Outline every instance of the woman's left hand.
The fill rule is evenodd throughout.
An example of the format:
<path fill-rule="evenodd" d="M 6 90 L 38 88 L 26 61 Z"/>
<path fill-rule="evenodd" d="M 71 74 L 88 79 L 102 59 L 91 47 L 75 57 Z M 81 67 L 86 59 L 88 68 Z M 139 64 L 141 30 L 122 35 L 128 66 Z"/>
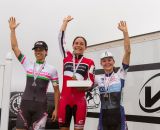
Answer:
<path fill-rule="evenodd" d="M 122 31 L 123 33 L 128 32 L 127 25 L 125 21 L 120 21 L 118 24 L 118 29 Z"/>

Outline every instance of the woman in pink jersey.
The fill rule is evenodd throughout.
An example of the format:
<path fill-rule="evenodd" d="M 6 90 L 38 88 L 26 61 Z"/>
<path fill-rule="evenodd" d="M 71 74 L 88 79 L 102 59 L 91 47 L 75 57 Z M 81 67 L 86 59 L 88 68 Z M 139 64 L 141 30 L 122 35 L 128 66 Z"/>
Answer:
<path fill-rule="evenodd" d="M 60 125 L 60 129 L 63 130 L 69 130 L 71 119 L 73 115 L 74 119 L 74 130 L 83 130 L 85 122 L 86 114 L 86 104 L 85 91 L 86 89 L 67 86 L 67 81 L 72 80 L 86 80 L 89 78 L 92 82 L 93 84 L 94 80 L 94 73 L 93 75 L 94 67 L 94 61 L 83 56 L 83 54 L 87 46 L 87 43 L 84 37 L 80 36 L 76 37 L 73 41 L 72 48 L 73 46 L 73 52 L 71 52 L 66 49 L 65 38 L 65 33 L 67 25 L 73 18 L 71 16 L 67 16 L 69 17 L 64 18 L 61 28 L 59 36 L 59 42 L 61 51 L 64 58 L 63 61 L 63 85 L 60 99 L 58 116 L 58 120 Z"/>
<path fill-rule="evenodd" d="M 16 29 L 19 24 L 16 23 L 16 19 L 12 16 L 9 20 L 9 25 L 11 33 L 11 46 L 14 53 L 17 58 L 22 65 L 26 73 L 26 85 L 25 90 L 23 94 L 21 103 L 20 108 L 18 112 L 16 124 L 16 130 L 29 130 L 30 128 L 33 130 L 40 130 L 45 129 L 45 125 L 47 120 L 48 113 L 47 115 L 47 97 L 46 93 L 50 80 L 54 89 L 55 109 L 52 115 L 52 119 L 55 121 L 57 118 L 58 104 L 60 92 L 59 93 L 58 75 L 57 70 L 46 62 L 46 57 L 48 53 L 48 48 L 47 44 L 43 41 L 37 41 L 32 49 L 33 51 L 34 49 L 35 60 L 36 58 L 35 62 L 30 61 L 21 51 L 18 46 L 18 44 L 16 36 Z"/>

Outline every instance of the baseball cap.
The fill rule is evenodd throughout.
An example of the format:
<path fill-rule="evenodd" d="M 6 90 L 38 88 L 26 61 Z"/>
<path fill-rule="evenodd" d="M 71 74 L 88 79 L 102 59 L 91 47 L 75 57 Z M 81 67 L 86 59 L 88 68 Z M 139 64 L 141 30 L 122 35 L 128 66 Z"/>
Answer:
<path fill-rule="evenodd" d="M 31 49 L 33 50 L 37 48 L 45 48 L 43 49 L 48 50 L 48 45 L 43 41 L 38 41 L 33 45 L 35 46 Z"/>
<path fill-rule="evenodd" d="M 109 57 L 115 58 L 114 57 L 111 52 L 107 51 L 106 51 L 102 53 L 100 57 L 100 59 L 106 58 Z"/>

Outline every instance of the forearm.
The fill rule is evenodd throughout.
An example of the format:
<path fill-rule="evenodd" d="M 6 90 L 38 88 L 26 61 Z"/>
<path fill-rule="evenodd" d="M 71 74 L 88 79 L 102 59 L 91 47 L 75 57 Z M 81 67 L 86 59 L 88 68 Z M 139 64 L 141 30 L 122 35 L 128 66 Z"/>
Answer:
<path fill-rule="evenodd" d="M 130 44 L 130 39 L 128 33 L 129 32 L 123 32 L 124 38 L 124 52 L 125 50 L 124 54 L 123 61 L 124 64 L 128 64 L 129 66 L 130 60 L 131 49 Z"/>
<path fill-rule="evenodd" d="M 17 41 L 16 34 L 15 30 L 11 30 L 11 36 L 10 34 L 11 44 L 12 50 L 13 50 L 17 58 L 19 56 L 20 52 L 20 50 L 19 50 Z"/>
<path fill-rule="evenodd" d="M 128 32 L 123 32 L 124 38 L 124 48 L 125 54 L 128 54 L 128 56 L 131 52 L 130 44 L 130 40 Z"/>
<path fill-rule="evenodd" d="M 63 21 L 63 23 L 60 30 L 62 33 L 62 31 L 66 31 L 67 26 L 68 22 L 69 21 Z"/>
<path fill-rule="evenodd" d="M 65 36 L 65 32 L 60 32 L 58 38 L 60 51 L 63 57 L 66 57 L 66 51 L 67 51 L 66 47 Z"/>
<path fill-rule="evenodd" d="M 17 41 L 16 34 L 15 30 L 11 30 L 11 36 L 10 34 L 11 40 L 11 44 L 13 51 L 15 48 L 19 48 L 18 47 Z"/>
<path fill-rule="evenodd" d="M 55 111 L 58 111 L 58 106 L 59 102 L 60 94 L 59 90 L 56 90 L 54 93 L 54 99 L 55 107 Z"/>

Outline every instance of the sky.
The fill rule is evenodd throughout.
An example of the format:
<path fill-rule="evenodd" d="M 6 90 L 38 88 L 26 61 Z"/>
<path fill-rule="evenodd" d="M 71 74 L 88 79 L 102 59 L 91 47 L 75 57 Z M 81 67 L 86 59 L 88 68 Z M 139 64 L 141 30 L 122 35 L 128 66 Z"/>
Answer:
<path fill-rule="evenodd" d="M 43 40 L 48 44 L 49 48 L 49 53 L 47 57 L 47 61 L 58 69 L 60 79 L 62 79 L 62 57 L 59 50 L 58 41 L 58 33 L 64 17 L 70 15 L 74 18 L 69 24 L 67 29 L 66 34 L 67 47 L 72 51 L 72 41 L 76 35 L 80 35 L 84 36 L 88 40 L 88 45 L 92 45 L 122 38 L 122 33 L 117 29 L 117 25 L 120 20 L 125 20 L 127 23 L 130 36 L 133 36 L 143 34 L 160 30 L 160 17 L 158 12 L 160 12 L 160 7 L 159 9 L 160 1 L 158 0 L 118 0 L 55 0 L 0 0 L 0 64 L 4 64 L 6 54 L 11 51 L 10 42 L 10 31 L 8 27 L 8 19 L 12 16 L 16 17 L 18 23 L 20 23 L 16 31 L 20 50 L 32 60 L 35 60 L 33 53 L 31 49 L 34 43 L 38 40 Z M 13 55 L 12 87 L 12 90 L 24 90 L 25 75 L 24 71 L 20 64 Z"/>

